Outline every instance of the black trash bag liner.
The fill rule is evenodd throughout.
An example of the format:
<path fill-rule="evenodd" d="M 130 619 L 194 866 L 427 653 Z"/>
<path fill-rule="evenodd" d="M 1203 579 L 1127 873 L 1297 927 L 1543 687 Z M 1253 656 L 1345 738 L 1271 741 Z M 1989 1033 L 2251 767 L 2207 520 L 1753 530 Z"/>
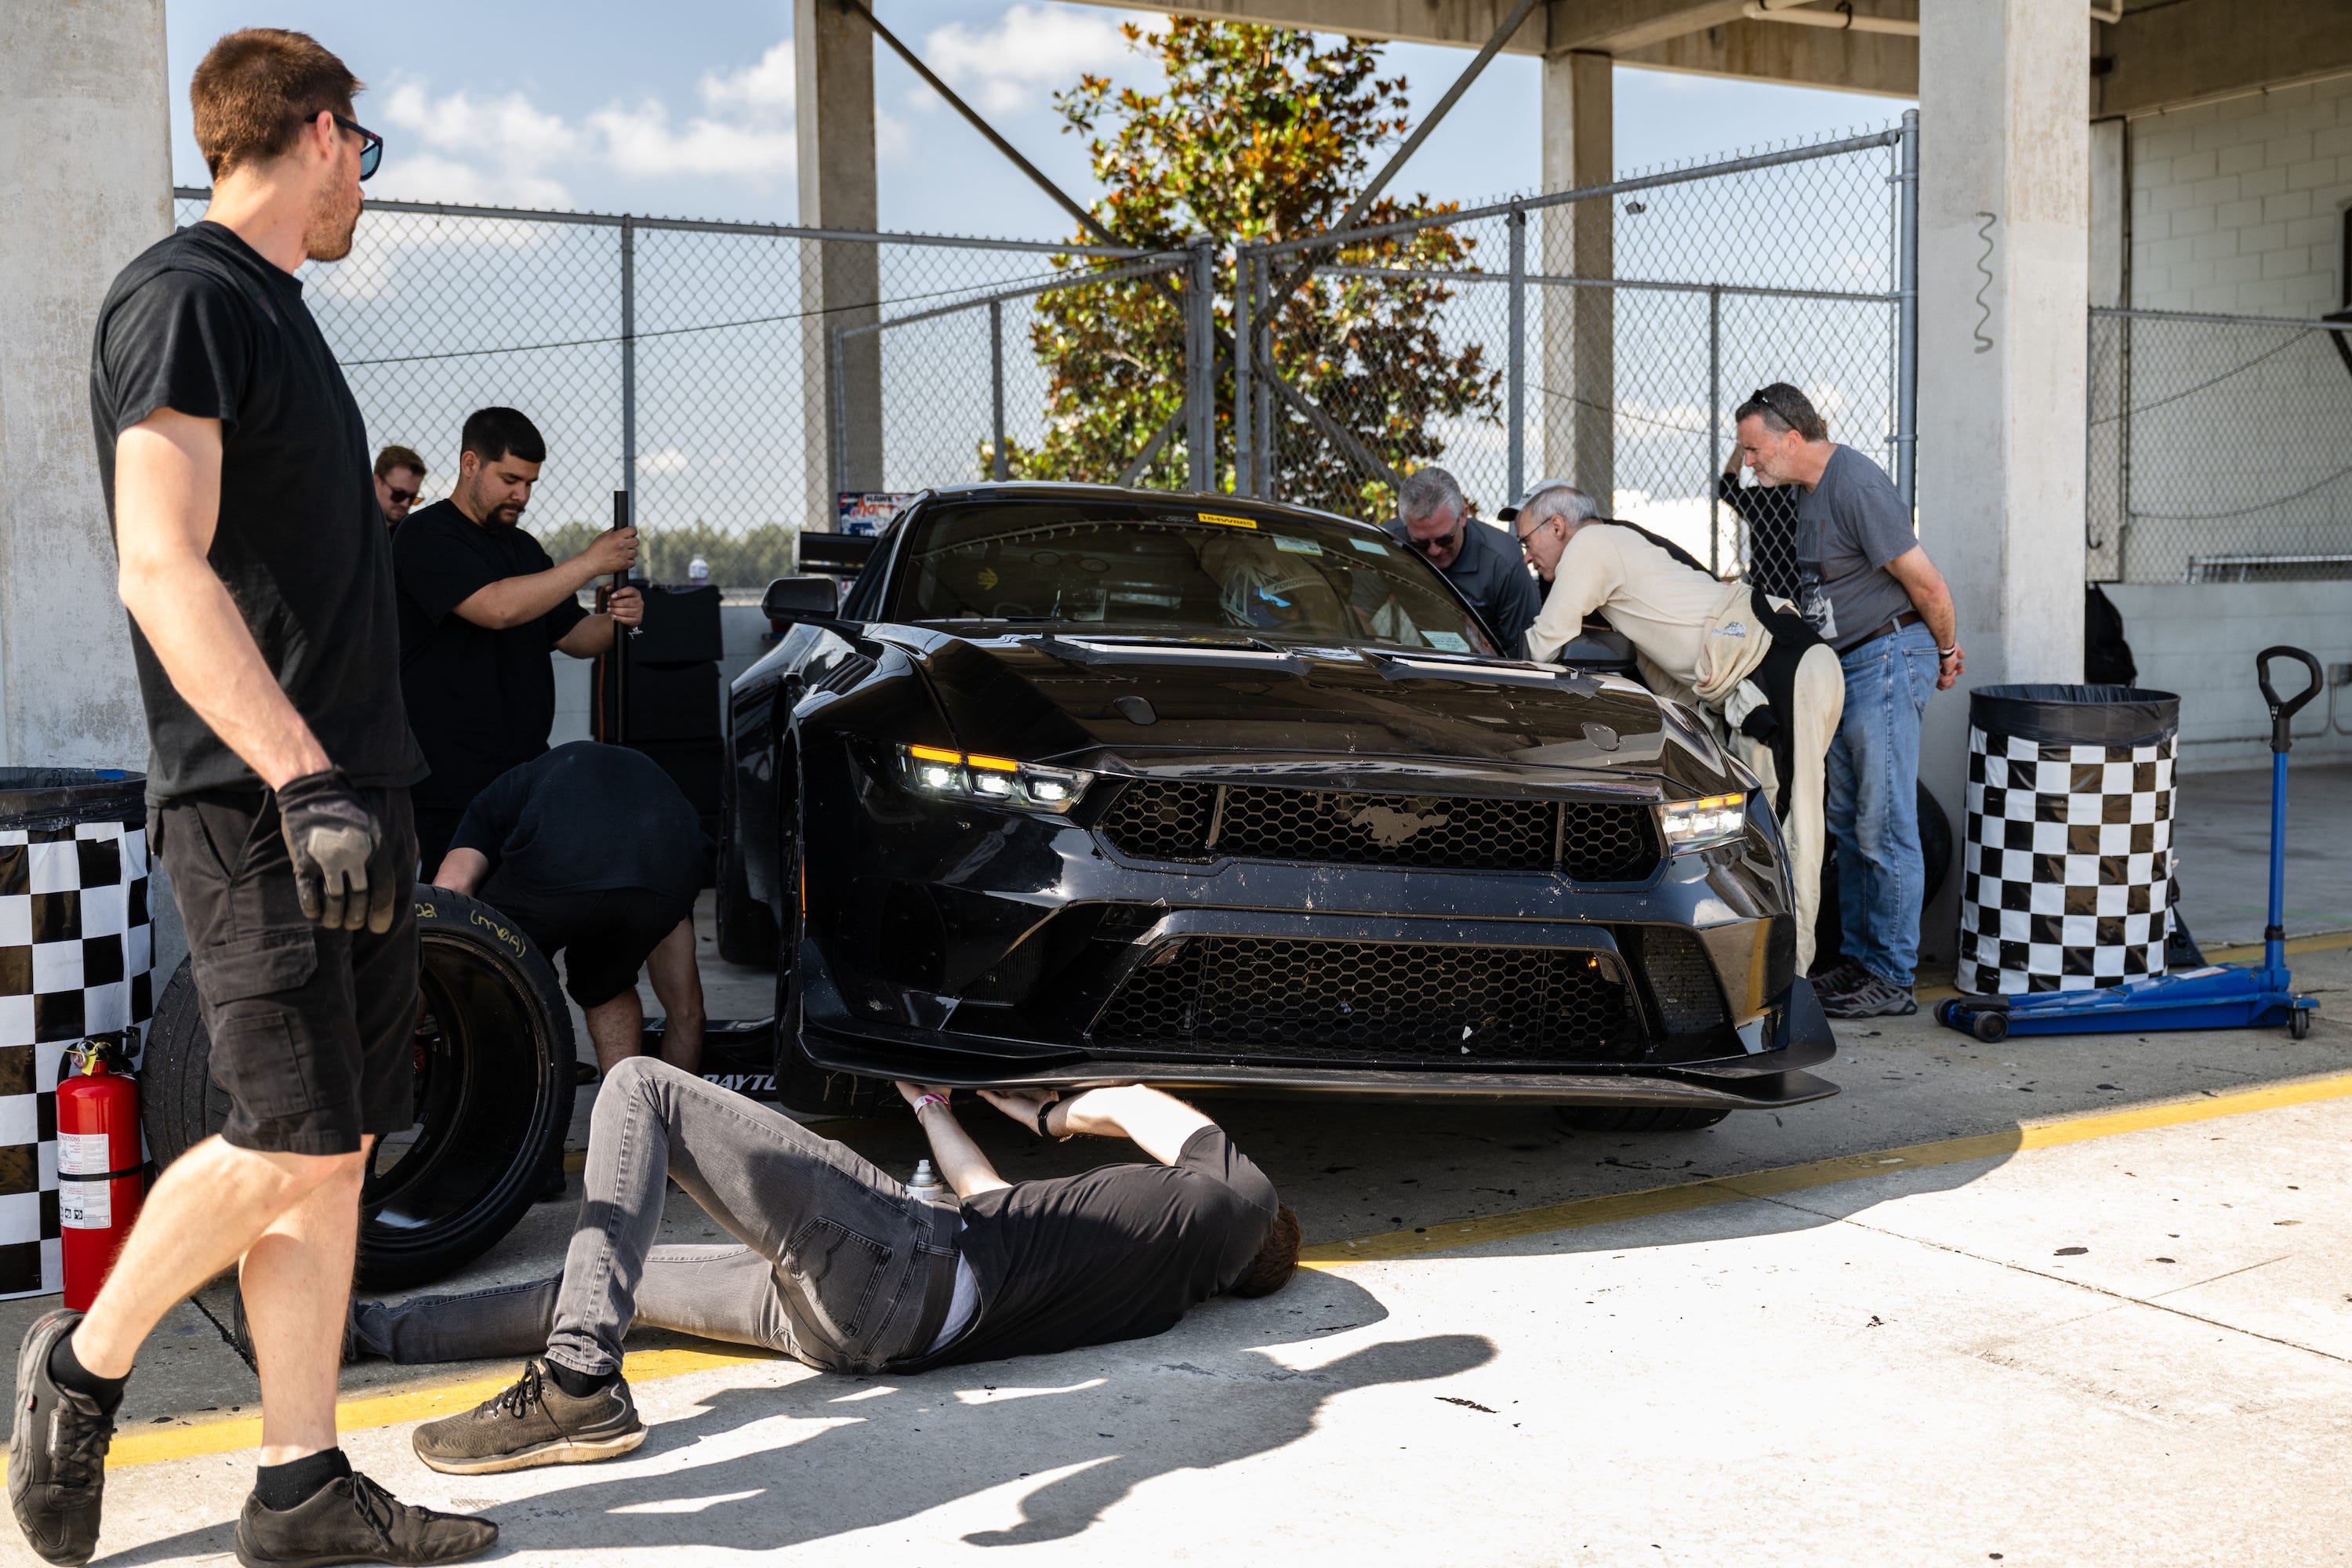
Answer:
<path fill-rule="evenodd" d="M 112 769 L 0 767 L 0 829 L 52 830 L 84 823 L 110 822 L 143 826 L 146 817 L 143 773 Z"/>
<path fill-rule="evenodd" d="M 2121 749 L 2153 744 L 2179 731 L 2180 700 L 2175 694 L 2126 686 L 2098 685 L 2019 684 L 1979 687 L 1970 693 L 1969 723 L 1981 731 L 2045 743 L 2088 744 Z"/>

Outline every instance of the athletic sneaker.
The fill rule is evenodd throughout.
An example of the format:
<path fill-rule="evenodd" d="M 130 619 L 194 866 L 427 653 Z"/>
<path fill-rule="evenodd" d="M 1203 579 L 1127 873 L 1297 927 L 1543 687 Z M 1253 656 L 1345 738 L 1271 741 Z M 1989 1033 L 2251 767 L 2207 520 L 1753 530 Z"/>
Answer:
<path fill-rule="evenodd" d="M 1832 1018 L 1851 1019 L 1916 1015 L 1917 1008 L 1910 987 L 1898 986 L 1874 974 L 1868 974 L 1864 984 L 1851 991 L 1824 998 L 1823 1010 Z"/>
<path fill-rule="evenodd" d="M 451 1474 L 481 1474 L 562 1463 L 590 1462 L 626 1453 L 643 1443 L 646 1434 L 625 1379 L 587 1396 L 574 1397 L 560 1387 L 545 1360 L 534 1359 L 514 1385 L 470 1411 L 424 1425 L 415 1434 L 414 1446 L 418 1458 L 432 1469 Z"/>
<path fill-rule="evenodd" d="M 1832 964 L 1831 968 L 1811 978 L 1811 984 L 1818 998 L 1825 1004 L 1832 997 L 1849 994 L 1874 977 L 1870 972 L 1851 959 L 1841 955 Z"/>
<path fill-rule="evenodd" d="M 8 1492 L 15 1515 L 31 1547 L 50 1564 L 80 1564 L 91 1558 L 98 1540 L 104 1483 L 104 1458 L 115 1426 L 91 1396 L 58 1385 L 47 1370 L 52 1349 L 83 1319 L 81 1312 L 58 1309 L 40 1317 L 29 1329 L 20 1349 L 9 1453 Z"/>
<path fill-rule="evenodd" d="M 236 1525 L 236 1558 L 247 1568 L 311 1568 L 316 1565 L 363 1563 L 415 1565 L 446 1563 L 475 1555 L 496 1544 L 499 1528 L 488 1519 L 439 1512 L 399 1502 L 366 1476 L 355 1473 L 337 1479 L 292 1509 L 273 1510 L 249 1496 Z"/>

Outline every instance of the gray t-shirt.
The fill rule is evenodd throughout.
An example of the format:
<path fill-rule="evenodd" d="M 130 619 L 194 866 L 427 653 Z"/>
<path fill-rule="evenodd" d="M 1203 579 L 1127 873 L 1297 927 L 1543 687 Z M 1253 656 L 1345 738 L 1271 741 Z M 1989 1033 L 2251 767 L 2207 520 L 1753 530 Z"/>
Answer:
<path fill-rule="evenodd" d="M 1800 578 L 1799 608 L 1822 637 L 1841 652 L 1885 633 L 1893 616 L 1912 606 L 1907 591 L 1885 568 L 1886 563 L 1918 544 L 1907 510 L 1885 470 L 1850 448 L 1840 445 L 1833 449 L 1819 483 L 1809 494 L 1799 488 L 1795 540 Z"/>

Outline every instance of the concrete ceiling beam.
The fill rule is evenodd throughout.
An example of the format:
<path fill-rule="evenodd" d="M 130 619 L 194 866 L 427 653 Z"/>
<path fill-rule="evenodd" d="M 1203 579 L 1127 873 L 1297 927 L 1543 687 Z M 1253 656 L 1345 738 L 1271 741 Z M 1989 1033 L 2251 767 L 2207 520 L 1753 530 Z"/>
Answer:
<path fill-rule="evenodd" d="M 1916 38 L 1883 34 L 1790 26 L 1774 23 L 1738 20 L 1615 54 L 1621 65 L 1912 99 L 1918 93 L 1918 43 Z M 1906 8 L 1890 5 L 1870 8 L 1878 14 L 1895 16 Z"/>
<path fill-rule="evenodd" d="M 2132 0 L 2117 23 L 2102 28 L 2093 41 L 2094 53 L 2112 59 L 2112 67 L 2092 82 L 2095 116 L 2144 114 L 2352 71 L 2352 0 L 2284 0 L 2252 5 L 2234 0 L 2182 0 L 2158 7 Z"/>
<path fill-rule="evenodd" d="M 1132 10 L 1330 33 L 1389 41 L 1481 47 L 1510 13 L 1510 0 L 1086 0 Z M 1503 52 L 1536 56 L 1545 54 L 1546 26 L 1544 13 L 1538 9 L 1504 47 Z"/>

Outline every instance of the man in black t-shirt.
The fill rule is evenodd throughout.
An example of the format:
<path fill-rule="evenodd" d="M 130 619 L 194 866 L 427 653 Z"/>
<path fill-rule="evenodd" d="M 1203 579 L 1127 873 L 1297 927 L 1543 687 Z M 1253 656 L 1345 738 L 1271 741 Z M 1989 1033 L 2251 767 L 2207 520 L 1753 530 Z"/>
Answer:
<path fill-rule="evenodd" d="M 1156 1335 L 1212 1295 L 1265 1295 L 1286 1284 L 1297 1267 L 1300 1230 L 1269 1180 L 1210 1120 L 1181 1101 L 1141 1085 L 1085 1090 L 1066 1099 L 1034 1091 L 981 1091 L 991 1103 L 1038 1136 L 1127 1136 L 1157 1163 L 1105 1165 L 1077 1176 L 1007 1184 L 956 1121 L 945 1089 L 901 1083 L 954 1197 L 919 1195 L 848 1150 L 776 1112 L 666 1065 L 638 1057 L 606 1077 L 593 1114 L 583 1212 L 560 1279 L 460 1296 L 359 1307 L 352 1329 L 359 1349 L 409 1363 L 533 1354 L 518 1384 L 472 1411 L 423 1426 L 413 1440 L 425 1464 L 447 1473 L 475 1474 L 609 1457 L 636 1448 L 646 1435 L 621 1373 L 622 1340 L 633 1322 L 772 1349 L 826 1371 L 894 1373 Z M 742 1247 L 655 1247 L 668 1180 L 679 1185 Z"/>
<path fill-rule="evenodd" d="M 583 587 L 635 563 L 638 541 L 634 528 L 605 531 L 579 554 L 558 565 L 520 522 L 546 458 L 545 442 L 528 418 L 509 407 L 475 411 L 463 426 L 458 477 L 448 499 L 412 513 L 394 536 L 394 559 L 399 592 L 400 674 L 407 717 L 433 772 L 415 794 L 422 866 L 436 868 L 469 802 L 489 781 L 545 751 L 556 708 L 550 649 L 587 659 L 611 648 L 614 626 L 640 625 L 644 601 L 636 589 L 624 586 L 611 595 L 609 614 L 589 615 L 575 600 Z"/>
<path fill-rule="evenodd" d="M 14 1513 L 35 1551 L 53 1563 L 87 1562 L 99 1539 L 107 1440 L 136 1352 L 166 1311 L 228 1267 L 239 1267 L 262 1384 L 261 1468 L 236 1528 L 243 1563 L 445 1562 L 488 1548 L 496 1525 L 399 1505 L 350 1467 L 336 1443 L 336 1372 L 367 1159 L 375 1138 L 411 1126 L 418 949 L 409 883 L 415 851 L 407 791 L 425 771 L 399 708 L 391 563 L 359 410 L 303 299 L 298 268 L 346 256 L 382 142 L 351 120 L 358 81 L 336 57 L 301 33 L 251 28 L 219 39 L 192 78 L 194 135 L 215 178 L 205 219 L 149 247 L 118 275 L 99 310 L 90 372 L 91 418 L 151 741 L 149 832 L 178 900 L 226 1123 L 163 1171 L 89 1313 L 51 1311 L 29 1330 L 19 1354 L 7 1482 Z"/>
<path fill-rule="evenodd" d="M 501 775 L 473 799 L 431 881 L 433 886 L 479 897 L 519 925 L 550 961 L 563 953 L 566 991 L 583 1011 L 603 1071 L 639 1053 L 645 1022 L 635 980 L 646 967 L 667 1016 L 662 1058 L 691 1073 L 698 1068 L 704 1016 L 691 914 L 713 847 L 691 805 L 658 764 L 635 750 L 583 741 L 558 747 Z"/>

